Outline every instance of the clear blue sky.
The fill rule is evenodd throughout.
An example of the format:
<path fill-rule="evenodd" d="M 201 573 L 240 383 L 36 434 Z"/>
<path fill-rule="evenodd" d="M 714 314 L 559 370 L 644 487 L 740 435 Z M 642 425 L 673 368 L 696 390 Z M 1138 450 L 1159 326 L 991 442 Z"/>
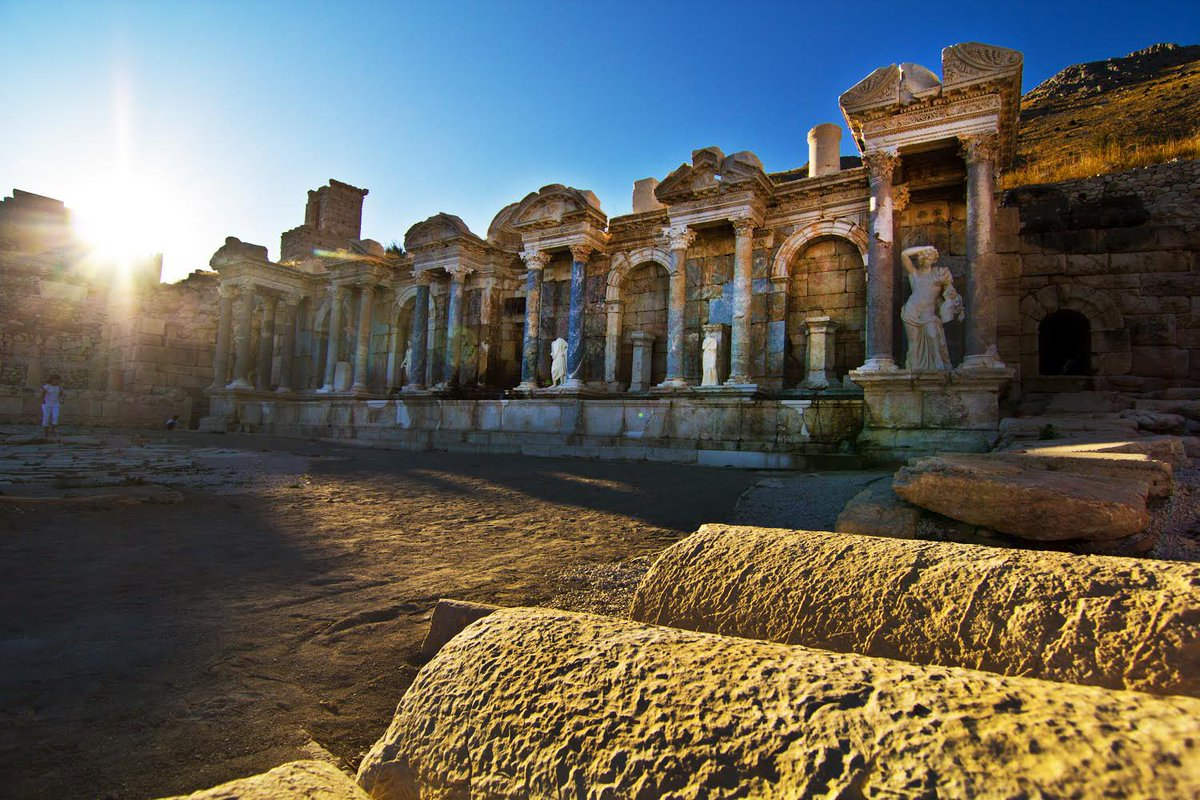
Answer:
<path fill-rule="evenodd" d="M 647 176 L 663 177 L 702 145 L 757 152 L 769 171 L 796 167 L 807 160 L 806 131 L 818 122 L 841 121 L 836 97 L 879 65 L 912 60 L 940 72 L 941 47 L 973 39 L 1024 51 L 1026 90 L 1068 64 L 1119 56 L 1160 41 L 1200 43 L 1200 7 L 1194 2 L 887 2 L 883 3 L 731 2 L 67 2 L 0 0 L 0 50 L 5 58 L 0 88 L 0 191 L 21 188 L 61 199 L 120 230 L 123 207 L 154 224 L 128 226 L 139 247 L 164 250 L 166 280 L 202 267 L 227 234 L 264 245 L 277 257 L 280 231 L 302 223 L 306 192 L 333 177 L 368 188 L 363 235 L 388 244 L 414 223 L 440 210 L 459 215 L 482 237 L 496 210 L 545 184 L 559 182 L 595 191 L 610 217 L 629 211 L 632 181 Z"/>

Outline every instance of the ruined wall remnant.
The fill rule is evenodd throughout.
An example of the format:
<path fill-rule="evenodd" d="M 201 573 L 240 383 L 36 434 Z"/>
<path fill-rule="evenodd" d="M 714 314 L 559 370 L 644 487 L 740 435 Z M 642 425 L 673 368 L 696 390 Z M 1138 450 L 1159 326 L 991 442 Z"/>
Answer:
<path fill-rule="evenodd" d="M 368 753 L 359 770 L 359 784 L 376 800 L 407 800 L 422 797 L 917 797 L 1122 796 L 1193 797 L 1200 793 L 1200 742 L 1193 731 L 1200 701 L 1007 677 L 969 670 L 924 666 L 645 625 L 604 617 L 539 609 L 502 609 L 468 627 L 423 668 L 401 702 L 389 729 Z"/>
<path fill-rule="evenodd" d="M 324 250 L 331 251 L 345 249 L 349 241 L 361 239 L 361 224 L 363 200 L 370 190 L 362 189 L 331 179 L 327 185 L 308 192 L 304 224 L 283 233 L 281 237 L 281 262 L 301 262 L 314 258 L 316 251 Z"/>
<path fill-rule="evenodd" d="M 633 603 L 632 618 L 649 623 L 902 660 L 1154 693 L 1200 695 L 1200 567 L 1188 564 L 990 548 L 941 542 L 918 542 L 831 533 L 707 525 L 696 534 L 666 550 L 640 584 Z"/>

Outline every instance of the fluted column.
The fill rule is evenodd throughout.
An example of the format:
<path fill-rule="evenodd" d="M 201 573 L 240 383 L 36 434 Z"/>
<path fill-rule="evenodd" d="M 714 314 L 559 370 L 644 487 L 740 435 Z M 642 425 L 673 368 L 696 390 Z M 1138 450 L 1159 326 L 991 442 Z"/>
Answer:
<path fill-rule="evenodd" d="M 260 391 L 270 391 L 274 351 L 275 318 L 278 298 L 273 295 L 265 295 L 261 298 L 262 312 L 259 346 L 257 359 L 255 388 Z"/>
<path fill-rule="evenodd" d="M 750 343 L 750 323 L 752 252 L 752 234 L 756 223 L 749 216 L 731 219 L 735 232 L 734 276 L 731 336 L 731 373 L 725 385 L 751 385 L 753 381 L 750 371 L 751 348 Z"/>
<path fill-rule="evenodd" d="M 342 307 L 346 292 L 346 287 L 338 285 L 331 287 L 331 306 L 328 323 L 327 356 L 326 360 L 324 385 L 320 391 L 324 392 L 332 392 L 335 388 L 336 367 L 339 357 L 342 322 Z"/>
<path fill-rule="evenodd" d="M 372 324 L 372 312 L 375 288 L 373 284 L 365 283 L 360 286 L 360 295 L 353 380 L 351 390 L 362 393 L 368 391 L 368 361 Z"/>
<path fill-rule="evenodd" d="M 567 377 L 563 385 L 570 388 L 579 388 L 583 386 L 583 355 L 585 291 L 586 285 L 586 264 L 594 248 L 588 245 L 573 245 L 569 248 L 572 255 L 572 263 L 568 325 Z"/>
<path fill-rule="evenodd" d="M 671 263 L 668 297 L 666 378 L 660 386 L 664 388 L 682 388 L 687 386 L 684 353 L 685 346 L 684 313 L 686 302 L 686 252 L 696 238 L 696 233 L 686 226 L 675 226 L 665 230 Z"/>
<path fill-rule="evenodd" d="M 227 388 L 236 389 L 252 389 L 248 379 L 251 353 L 252 318 L 255 295 L 253 285 L 245 284 L 240 287 L 240 294 L 237 310 L 236 328 L 234 336 L 235 346 L 235 357 L 233 379 Z"/>
<path fill-rule="evenodd" d="M 406 385 L 403 391 L 424 391 L 427 365 L 429 306 L 431 277 L 428 272 L 418 272 L 413 276 L 416 289 L 410 331 L 411 355 Z"/>
<path fill-rule="evenodd" d="M 967 166 L 967 219 L 968 303 L 965 320 L 966 352 L 963 365 L 969 367 L 1002 367 L 997 348 L 996 313 L 996 277 L 997 261 L 994 248 L 995 197 L 994 192 L 995 166 L 998 153 L 998 137 L 994 134 L 960 137 L 961 151 Z"/>
<path fill-rule="evenodd" d="M 444 382 L 447 387 L 458 386 L 463 334 L 462 309 L 465 279 L 474 270 L 461 265 L 454 265 L 446 269 L 451 278 L 447 301 L 447 334 L 444 364 Z"/>
<path fill-rule="evenodd" d="M 298 308 L 303 299 L 302 295 L 293 293 L 284 296 L 283 300 L 284 306 L 283 313 L 279 379 L 276 391 L 280 393 L 286 393 L 292 390 L 293 374 L 295 351 L 297 315 Z"/>
<path fill-rule="evenodd" d="M 866 323 L 867 330 L 866 361 L 860 369 L 870 371 L 890 371 L 896 369 L 893 345 L 894 301 L 895 281 L 892 176 L 900 158 L 895 151 L 878 151 L 864 155 L 863 160 L 868 169 L 870 197 L 869 234 L 866 292 L 867 296 Z"/>
<path fill-rule="evenodd" d="M 543 271 L 550 259 L 549 254 L 542 251 L 525 250 L 520 254 L 527 267 L 526 286 L 525 326 L 522 359 L 522 380 L 517 390 L 529 391 L 538 387 L 538 372 L 540 313 Z"/>
<path fill-rule="evenodd" d="M 213 376 L 212 389 L 224 388 L 227 382 L 228 362 L 233 319 L 233 303 L 236 292 L 236 286 L 229 284 L 221 284 L 218 289 L 219 295 L 219 320 L 216 345 L 213 362 Z"/>

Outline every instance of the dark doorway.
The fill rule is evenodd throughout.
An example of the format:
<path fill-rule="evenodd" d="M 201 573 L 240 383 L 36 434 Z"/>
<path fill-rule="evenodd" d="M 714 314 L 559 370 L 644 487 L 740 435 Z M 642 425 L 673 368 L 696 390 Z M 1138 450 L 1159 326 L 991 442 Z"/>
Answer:
<path fill-rule="evenodd" d="M 1040 323 L 1038 336 L 1039 358 L 1039 373 L 1043 375 L 1075 375 L 1086 376 L 1091 374 L 1090 323 L 1084 314 L 1071 310 L 1059 310 L 1048 315 Z"/>

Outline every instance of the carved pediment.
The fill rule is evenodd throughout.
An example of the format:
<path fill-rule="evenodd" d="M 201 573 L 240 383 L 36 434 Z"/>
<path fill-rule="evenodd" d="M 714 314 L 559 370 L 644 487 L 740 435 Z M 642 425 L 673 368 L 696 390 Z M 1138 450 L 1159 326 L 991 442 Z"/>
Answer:
<path fill-rule="evenodd" d="M 489 243 L 508 252 L 516 252 L 522 248 L 522 240 L 520 234 L 512 225 L 512 216 L 521 203 L 515 202 L 503 208 L 494 218 L 489 227 L 487 234 L 487 239 Z"/>
<path fill-rule="evenodd" d="M 1019 51 L 977 42 L 967 42 L 946 47 L 942 52 L 942 69 L 944 82 L 947 86 L 1019 74 L 1022 67 L 1023 57 Z"/>
<path fill-rule="evenodd" d="M 246 261 L 269 262 L 267 247 L 243 242 L 235 237 L 227 237 L 224 245 L 217 250 L 210 260 L 210 266 L 216 269 L 233 263 Z"/>
<path fill-rule="evenodd" d="M 742 151 L 726 156 L 719 147 L 706 147 L 692 152 L 692 164 L 683 164 L 667 176 L 655 189 L 655 197 L 662 203 L 680 202 L 684 200 L 709 194 L 718 194 L 732 187 L 745 188 L 745 184 L 769 185 L 760 159 L 752 151 Z"/>
<path fill-rule="evenodd" d="M 581 220 L 589 220 L 598 227 L 604 227 L 607 221 L 596 195 L 590 191 L 577 189 L 559 184 L 552 184 L 528 195 L 518 203 L 505 223 L 515 229 L 548 227 Z"/>
<path fill-rule="evenodd" d="M 843 110 L 848 113 L 875 106 L 898 103 L 901 74 L 899 66 L 892 64 L 875 70 L 840 96 L 839 103 Z"/>
<path fill-rule="evenodd" d="M 452 242 L 463 239 L 479 240 L 459 217 L 444 213 L 440 213 L 412 226 L 405 235 L 405 249 L 410 251 L 433 245 Z"/>

